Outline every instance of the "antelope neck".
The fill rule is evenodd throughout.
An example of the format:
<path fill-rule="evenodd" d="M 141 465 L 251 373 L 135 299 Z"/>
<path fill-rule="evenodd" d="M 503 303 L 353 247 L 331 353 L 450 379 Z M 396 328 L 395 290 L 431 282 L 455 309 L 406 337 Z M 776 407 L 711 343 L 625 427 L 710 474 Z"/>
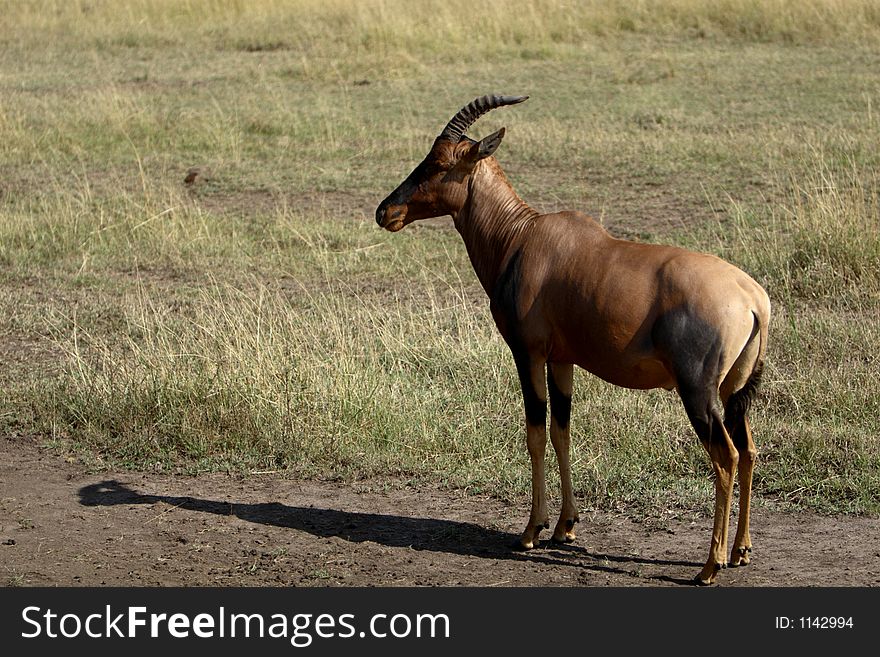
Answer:
<path fill-rule="evenodd" d="M 497 163 L 489 158 L 478 163 L 469 181 L 467 197 L 461 209 L 453 215 L 454 224 L 464 241 L 471 263 L 485 291 L 491 298 L 493 290 L 505 264 L 521 243 L 523 234 L 539 214 L 521 199 L 509 183 Z"/>

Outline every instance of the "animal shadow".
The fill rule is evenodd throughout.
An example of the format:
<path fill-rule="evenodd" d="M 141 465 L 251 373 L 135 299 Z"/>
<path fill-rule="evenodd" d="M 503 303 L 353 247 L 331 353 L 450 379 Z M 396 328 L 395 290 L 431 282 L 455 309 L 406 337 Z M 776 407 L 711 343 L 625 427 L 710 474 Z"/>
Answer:
<path fill-rule="evenodd" d="M 633 575 L 624 565 L 633 563 L 663 566 L 699 566 L 690 562 L 593 553 L 575 545 L 557 545 L 545 542 L 547 549 L 540 548 L 526 552 L 517 550 L 518 535 L 466 522 L 432 518 L 420 518 L 287 505 L 275 502 L 237 503 L 191 497 L 140 493 L 116 480 L 106 480 L 82 487 L 78 492 L 82 506 L 107 506 L 163 503 L 193 512 L 235 517 L 248 522 L 299 531 L 323 538 L 337 537 L 353 543 L 372 542 L 390 547 L 404 547 L 416 550 L 492 559 L 524 561 L 556 566 L 577 567 L 598 572 Z M 649 579 L 691 585 L 691 580 L 680 580 L 664 576 L 647 577 Z"/>

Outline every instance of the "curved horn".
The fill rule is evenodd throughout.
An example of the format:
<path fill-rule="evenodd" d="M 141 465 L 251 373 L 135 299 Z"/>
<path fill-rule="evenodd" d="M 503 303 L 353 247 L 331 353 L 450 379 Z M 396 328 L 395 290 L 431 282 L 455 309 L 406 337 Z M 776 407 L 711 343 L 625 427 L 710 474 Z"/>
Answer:
<path fill-rule="evenodd" d="M 479 117 L 493 109 L 507 105 L 517 104 L 527 100 L 530 96 L 508 96 L 486 95 L 476 99 L 461 109 L 449 122 L 440 134 L 440 138 L 445 138 L 457 143 L 466 131 Z"/>

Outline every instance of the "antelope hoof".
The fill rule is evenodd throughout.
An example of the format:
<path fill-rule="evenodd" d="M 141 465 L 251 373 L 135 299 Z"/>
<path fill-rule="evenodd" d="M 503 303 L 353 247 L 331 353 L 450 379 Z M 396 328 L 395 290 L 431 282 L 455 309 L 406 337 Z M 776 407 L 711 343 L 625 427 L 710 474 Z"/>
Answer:
<path fill-rule="evenodd" d="M 576 538 L 576 533 L 573 526 L 580 520 L 576 517 L 572 519 L 560 520 L 555 529 L 552 538 L 554 542 L 563 544 L 573 542 Z"/>
<path fill-rule="evenodd" d="M 734 548 L 731 555 L 730 564 L 731 567 L 746 566 L 750 564 L 750 554 L 752 550 L 751 547 L 742 547 L 738 548 Z"/>
<path fill-rule="evenodd" d="M 541 530 L 549 526 L 549 522 L 544 524 L 535 526 L 529 525 L 524 531 L 519 544 L 523 550 L 529 550 L 538 546 L 540 542 L 539 537 Z"/>
<path fill-rule="evenodd" d="M 693 581 L 698 585 L 703 586 L 708 586 L 713 584 L 717 574 L 725 565 L 721 563 L 707 563 L 699 575 Z"/>

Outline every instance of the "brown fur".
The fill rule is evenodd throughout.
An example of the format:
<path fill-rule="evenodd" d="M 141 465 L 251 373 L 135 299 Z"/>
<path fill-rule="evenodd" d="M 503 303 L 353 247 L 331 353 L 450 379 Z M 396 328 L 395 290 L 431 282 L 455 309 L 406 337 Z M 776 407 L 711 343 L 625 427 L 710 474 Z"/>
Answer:
<path fill-rule="evenodd" d="M 615 239 L 600 224 L 579 212 L 537 213 L 518 197 L 492 154 L 504 136 L 503 129 L 482 141 L 437 139 L 425 161 L 377 208 L 377 223 L 396 232 L 412 221 L 449 214 L 463 239 L 475 271 L 490 300 L 492 316 L 514 355 L 523 385 L 527 422 L 527 443 L 532 463 L 533 499 L 531 516 L 521 541 L 524 548 L 535 546 L 541 529 L 548 526 L 543 466 L 546 432 L 541 411 L 546 404 L 546 365 L 563 368 L 556 384 L 570 396 L 570 365 L 578 365 L 612 384 L 635 389 L 676 388 L 716 471 L 716 513 L 710 555 L 698 581 L 711 584 L 720 565 L 726 563 L 727 529 L 733 481 L 740 449 L 748 453 L 748 472 L 740 471 L 740 486 L 750 486 L 754 447 L 746 416 L 766 349 L 770 306 L 766 292 L 743 271 L 716 257 L 669 246 L 650 245 Z M 559 459 L 563 490 L 563 508 L 553 536 L 557 540 L 573 540 L 577 518 L 568 465 L 569 426 L 556 426 L 551 415 L 551 439 Z M 742 563 L 749 548 L 747 508 L 741 511 L 732 563 Z M 735 422 L 726 428 L 715 410 L 718 401 L 732 409 Z M 741 498 L 748 504 L 749 491 L 741 491 Z"/>

